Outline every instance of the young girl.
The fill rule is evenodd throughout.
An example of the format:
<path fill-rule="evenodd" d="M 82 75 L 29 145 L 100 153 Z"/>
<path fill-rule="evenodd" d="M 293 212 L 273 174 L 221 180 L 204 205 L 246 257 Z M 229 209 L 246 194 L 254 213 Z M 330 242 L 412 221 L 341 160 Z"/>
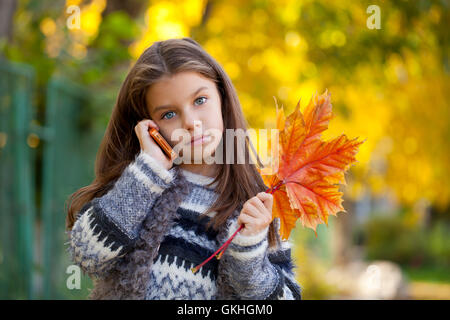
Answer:
<path fill-rule="evenodd" d="M 246 124 L 235 89 L 221 66 L 191 37 L 156 42 L 143 53 L 129 73 L 122 86 L 97 157 L 95 182 L 71 195 L 67 219 L 68 247 L 72 260 L 93 279 L 94 287 L 89 298 L 98 299 L 301 299 L 301 290 L 294 278 L 290 249 L 288 241 L 280 241 L 278 219 L 272 220 L 272 197 L 253 163 L 229 163 L 229 153 L 236 153 L 236 141 L 227 141 L 226 129 L 246 129 Z M 183 145 L 193 152 L 179 152 L 181 163 L 177 164 L 166 156 L 149 134 L 149 128 L 156 128 L 172 147 Z M 195 274 L 190 270 L 207 258 L 236 231 L 242 223 L 243 228 L 236 236 L 220 260 L 212 259 Z M 212 163 L 203 160 L 215 154 L 222 149 L 224 161 Z M 172 133 L 181 128 L 191 135 L 186 142 Z M 250 143 L 247 139 L 244 147 L 247 160 Z M 231 151 L 226 147 L 231 142 Z"/>

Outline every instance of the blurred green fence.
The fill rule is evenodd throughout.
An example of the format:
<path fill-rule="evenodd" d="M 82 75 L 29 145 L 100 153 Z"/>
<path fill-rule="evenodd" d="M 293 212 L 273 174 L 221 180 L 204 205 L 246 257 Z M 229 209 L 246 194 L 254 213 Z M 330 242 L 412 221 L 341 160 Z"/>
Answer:
<path fill-rule="evenodd" d="M 82 127 L 80 119 L 81 114 L 90 103 L 90 94 L 86 89 L 62 79 L 51 79 L 47 84 L 45 126 L 39 126 L 32 121 L 34 117 L 32 100 L 34 76 L 32 70 L 26 66 L 0 61 L 0 163 L 1 167 L 0 214 L 1 239 L 0 246 L 0 298 L 11 299 L 59 299 L 84 298 L 90 280 L 82 275 L 83 289 L 68 289 L 66 282 L 69 275 L 65 272 L 72 263 L 66 251 L 65 216 L 65 205 L 69 194 L 93 181 L 95 156 L 102 135 Z M 36 149 L 30 147 L 28 140 L 32 134 L 40 138 L 42 148 L 41 161 L 38 161 Z M 35 176 L 38 169 L 42 177 L 41 185 L 37 187 Z"/>
<path fill-rule="evenodd" d="M 0 238 L 0 296 L 21 299 L 32 297 L 33 293 L 33 253 L 35 210 L 34 167 L 35 154 L 28 146 L 27 141 L 29 130 L 29 124 L 33 116 L 31 105 L 34 74 L 31 68 L 21 65 L 0 63 Z"/>

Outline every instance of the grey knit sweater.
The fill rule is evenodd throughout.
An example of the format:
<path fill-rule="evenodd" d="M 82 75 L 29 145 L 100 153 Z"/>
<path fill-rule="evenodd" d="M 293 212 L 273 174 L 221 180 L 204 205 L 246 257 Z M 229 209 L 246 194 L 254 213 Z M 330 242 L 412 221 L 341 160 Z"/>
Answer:
<path fill-rule="evenodd" d="M 129 164 L 114 185 L 104 196 L 95 198 L 84 206 L 77 215 L 77 219 L 69 235 L 68 248 L 72 261 L 94 280 L 94 292 L 90 299 L 124 299 L 141 298 L 149 300 L 162 299 L 301 299 L 301 289 L 294 277 L 289 242 L 285 241 L 276 249 L 268 248 L 267 229 L 259 234 L 252 236 L 237 235 L 220 260 L 212 259 L 195 274 L 190 270 L 211 255 L 238 227 L 236 223 L 238 210 L 228 221 L 222 232 L 217 232 L 205 226 L 216 212 L 203 215 L 218 196 L 214 189 L 217 184 L 207 186 L 214 178 L 192 173 L 177 166 L 167 171 L 152 157 L 141 150 L 133 162 Z M 178 197 L 173 215 L 168 213 L 167 204 Z M 141 291 L 141 296 L 129 293 L 121 288 L 134 287 L 136 292 Z M 129 273 L 128 280 L 124 280 L 123 273 Z M 130 270 L 130 262 L 137 266 Z M 114 290 L 122 292 L 111 295 Z"/>

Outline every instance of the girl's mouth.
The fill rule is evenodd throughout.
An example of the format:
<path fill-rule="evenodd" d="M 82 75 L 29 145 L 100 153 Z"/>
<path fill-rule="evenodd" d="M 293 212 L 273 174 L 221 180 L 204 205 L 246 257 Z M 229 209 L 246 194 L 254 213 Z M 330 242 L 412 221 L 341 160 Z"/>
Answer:
<path fill-rule="evenodd" d="M 191 145 L 200 145 L 205 143 L 211 141 L 211 136 L 209 135 L 205 136 L 197 137 L 193 137 L 191 141 Z"/>

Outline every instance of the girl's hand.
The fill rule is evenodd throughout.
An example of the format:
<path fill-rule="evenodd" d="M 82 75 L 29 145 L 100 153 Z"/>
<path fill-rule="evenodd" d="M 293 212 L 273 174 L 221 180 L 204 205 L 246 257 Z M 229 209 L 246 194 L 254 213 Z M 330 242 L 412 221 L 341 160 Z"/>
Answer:
<path fill-rule="evenodd" d="M 149 134 L 149 129 L 152 127 L 159 131 L 159 127 L 154 121 L 147 119 L 139 121 L 135 128 L 135 132 L 138 138 L 140 145 L 141 149 L 148 154 L 158 161 L 162 166 L 168 170 L 173 167 L 173 160 L 171 160 L 167 157 L 159 146 Z"/>
<path fill-rule="evenodd" d="M 242 235 L 249 236 L 255 235 L 261 232 L 271 224 L 272 218 L 272 214 L 273 198 L 272 194 L 264 192 L 260 192 L 255 196 L 251 198 L 245 202 L 242 209 L 237 221 L 238 225 L 243 224 L 244 226 L 240 232 Z"/>

